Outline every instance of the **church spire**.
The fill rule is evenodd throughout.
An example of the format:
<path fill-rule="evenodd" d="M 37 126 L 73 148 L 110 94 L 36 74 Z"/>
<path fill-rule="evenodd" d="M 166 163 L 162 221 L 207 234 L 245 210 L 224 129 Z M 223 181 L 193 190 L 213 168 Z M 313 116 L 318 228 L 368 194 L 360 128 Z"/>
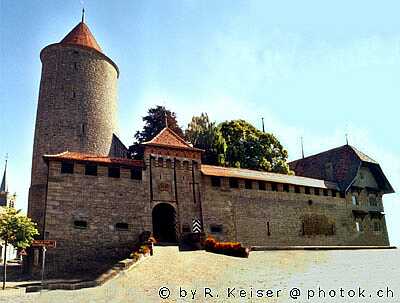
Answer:
<path fill-rule="evenodd" d="M 4 172 L 2 180 L 0 187 L 0 192 L 5 193 L 8 191 L 6 180 L 7 164 L 7 160 L 8 162 L 7 156 L 6 156 Z"/>
<path fill-rule="evenodd" d="M 82 17 L 81 22 L 84 23 L 85 11 L 84 6 L 82 9 Z"/>

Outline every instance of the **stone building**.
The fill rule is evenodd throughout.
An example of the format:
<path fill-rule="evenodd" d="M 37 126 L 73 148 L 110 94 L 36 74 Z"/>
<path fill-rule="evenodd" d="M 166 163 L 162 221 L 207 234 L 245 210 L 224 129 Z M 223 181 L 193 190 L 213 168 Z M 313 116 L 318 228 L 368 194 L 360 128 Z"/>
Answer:
<path fill-rule="evenodd" d="M 377 163 L 351 146 L 347 145 L 289 163 L 296 176 L 201 164 L 202 150 L 195 148 L 181 138 L 167 126 L 149 142 L 144 143 L 144 160 L 131 160 L 126 157 L 126 148 L 116 136 L 116 84 L 119 72 L 115 63 L 103 53 L 86 25 L 82 21 L 60 42 L 46 47 L 41 52 L 42 70 L 33 153 L 32 177 L 29 201 L 29 214 L 40 226 L 41 238 L 57 240 L 57 248 L 48 251 L 47 268 L 49 272 L 87 270 L 127 255 L 141 232 L 150 230 L 158 241 L 176 243 L 185 233 L 196 232 L 195 226 L 221 240 L 239 241 L 246 245 L 268 245 L 272 246 L 299 245 L 389 245 L 381 196 L 394 191 Z M 34 258 L 30 264 L 33 269 L 40 258 Z"/>

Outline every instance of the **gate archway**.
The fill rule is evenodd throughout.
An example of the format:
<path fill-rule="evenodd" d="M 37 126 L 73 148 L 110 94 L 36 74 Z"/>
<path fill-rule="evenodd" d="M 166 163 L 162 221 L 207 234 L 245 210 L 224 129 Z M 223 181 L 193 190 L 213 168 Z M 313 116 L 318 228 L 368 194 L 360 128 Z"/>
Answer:
<path fill-rule="evenodd" d="M 158 242 L 164 242 L 175 243 L 177 242 L 176 227 L 176 213 L 174 207 L 167 203 L 161 203 L 156 205 L 153 209 L 152 214 L 153 234 L 155 238 Z"/>

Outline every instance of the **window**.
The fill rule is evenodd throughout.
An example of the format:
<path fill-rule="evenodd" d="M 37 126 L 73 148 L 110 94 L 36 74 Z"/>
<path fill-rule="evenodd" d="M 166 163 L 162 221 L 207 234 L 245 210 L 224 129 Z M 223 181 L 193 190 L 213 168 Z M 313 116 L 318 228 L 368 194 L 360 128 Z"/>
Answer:
<path fill-rule="evenodd" d="M 77 70 L 78 68 L 78 66 L 76 62 L 74 62 L 74 69 Z"/>
<path fill-rule="evenodd" d="M 345 192 L 340 192 L 340 198 L 345 198 Z"/>
<path fill-rule="evenodd" d="M 86 164 L 85 167 L 85 175 L 97 176 L 97 165 L 91 164 Z"/>
<path fill-rule="evenodd" d="M 212 176 L 211 179 L 211 183 L 213 187 L 220 187 L 221 185 L 221 181 L 220 177 L 216 176 Z"/>
<path fill-rule="evenodd" d="M 379 221 L 374 221 L 373 226 L 373 231 L 376 232 L 380 232 L 381 230 L 381 225 Z"/>
<path fill-rule="evenodd" d="M 360 205 L 359 204 L 357 197 L 358 196 L 352 195 L 352 204 L 356 206 L 356 205 Z"/>
<path fill-rule="evenodd" d="M 190 169 L 189 168 L 189 162 L 187 161 L 183 161 L 183 168 L 186 170 Z"/>
<path fill-rule="evenodd" d="M 377 200 L 375 195 L 370 195 L 369 198 L 369 202 L 370 206 L 378 206 Z"/>
<path fill-rule="evenodd" d="M 264 190 L 265 192 L 266 188 L 266 183 L 263 181 L 259 181 L 258 183 L 259 187 L 259 190 Z"/>
<path fill-rule="evenodd" d="M 332 197 L 336 197 L 337 195 L 337 194 L 336 190 L 331 190 L 331 193 Z"/>
<path fill-rule="evenodd" d="M 267 225 L 267 235 L 270 236 L 271 235 L 270 230 L 270 223 L 268 220 Z"/>
<path fill-rule="evenodd" d="M 234 178 L 229 178 L 229 182 L 230 188 L 239 188 L 239 184 L 238 179 Z"/>
<path fill-rule="evenodd" d="M 131 169 L 131 179 L 138 180 L 142 180 L 142 168 L 136 167 Z"/>
<path fill-rule="evenodd" d="M 323 189 L 323 194 L 324 196 L 328 196 L 328 190 L 327 189 Z"/>
<path fill-rule="evenodd" d="M 300 186 L 295 186 L 295 193 L 300 193 Z"/>
<path fill-rule="evenodd" d="M 274 191 L 278 191 L 277 183 L 271 183 L 271 190 Z"/>
<path fill-rule="evenodd" d="M 289 192 L 289 184 L 283 184 L 283 191 L 285 192 Z"/>
<path fill-rule="evenodd" d="M 213 233 L 222 233 L 223 229 L 223 226 L 220 224 L 214 224 L 210 225 L 210 232 Z"/>
<path fill-rule="evenodd" d="M 181 167 L 181 162 L 179 160 L 175 160 L 175 168 L 179 168 L 178 169 Z"/>
<path fill-rule="evenodd" d="M 245 188 L 248 189 L 252 189 L 252 180 L 245 180 Z"/>
<path fill-rule="evenodd" d="M 356 230 L 357 232 L 361 232 L 362 230 L 362 226 L 361 222 L 357 222 L 359 221 L 355 222 L 356 226 Z"/>
<path fill-rule="evenodd" d="M 305 187 L 305 194 L 310 194 L 310 188 L 309 187 Z"/>
<path fill-rule="evenodd" d="M 308 205 L 310 205 L 310 207 L 313 203 L 314 202 L 310 199 L 309 201 L 308 199 Z"/>
<path fill-rule="evenodd" d="M 68 162 L 62 162 L 61 165 L 61 173 L 64 174 L 73 174 L 74 170 L 74 163 Z"/>
<path fill-rule="evenodd" d="M 196 170 L 198 167 L 198 163 L 195 161 L 192 162 L 193 168 L 194 169 Z"/>
<path fill-rule="evenodd" d="M 158 165 L 159 167 L 163 167 L 163 158 L 159 157 L 161 158 L 158 158 Z"/>
<path fill-rule="evenodd" d="M 74 223 L 74 228 L 81 229 L 87 229 L 87 221 L 81 220 L 75 220 Z"/>
<path fill-rule="evenodd" d="M 129 229 L 129 227 L 128 223 L 127 223 L 119 222 L 121 223 L 116 223 L 115 225 L 115 229 L 121 231 L 125 231 Z"/>
<path fill-rule="evenodd" d="M 171 159 L 167 159 L 166 162 L 166 166 L 167 168 L 171 168 L 172 167 L 172 163 Z"/>
<path fill-rule="evenodd" d="M 108 176 L 111 177 L 116 178 L 120 178 L 120 168 L 118 167 L 109 167 L 108 170 Z"/>
<path fill-rule="evenodd" d="M 314 188 L 314 194 L 316 195 L 320 195 L 320 191 L 319 188 Z"/>

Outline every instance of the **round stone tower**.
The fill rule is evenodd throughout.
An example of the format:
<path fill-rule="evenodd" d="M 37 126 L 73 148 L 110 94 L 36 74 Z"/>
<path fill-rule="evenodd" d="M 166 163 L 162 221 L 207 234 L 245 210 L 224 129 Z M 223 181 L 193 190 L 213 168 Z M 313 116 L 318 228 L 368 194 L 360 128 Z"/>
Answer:
<path fill-rule="evenodd" d="M 39 224 L 39 232 L 42 228 L 44 211 L 47 176 L 47 166 L 43 159 L 43 155 L 60 153 L 68 150 L 77 152 L 106 155 L 110 155 L 113 138 L 113 134 L 116 130 L 117 92 L 117 79 L 119 75 L 118 67 L 112 60 L 102 53 L 101 49 L 86 24 L 82 21 L 60 42 L 46 46 L 41 52 L 42 70 L 36 120 L 33 151 L 32 169 L 28 213 L 33 220 Z"/>

